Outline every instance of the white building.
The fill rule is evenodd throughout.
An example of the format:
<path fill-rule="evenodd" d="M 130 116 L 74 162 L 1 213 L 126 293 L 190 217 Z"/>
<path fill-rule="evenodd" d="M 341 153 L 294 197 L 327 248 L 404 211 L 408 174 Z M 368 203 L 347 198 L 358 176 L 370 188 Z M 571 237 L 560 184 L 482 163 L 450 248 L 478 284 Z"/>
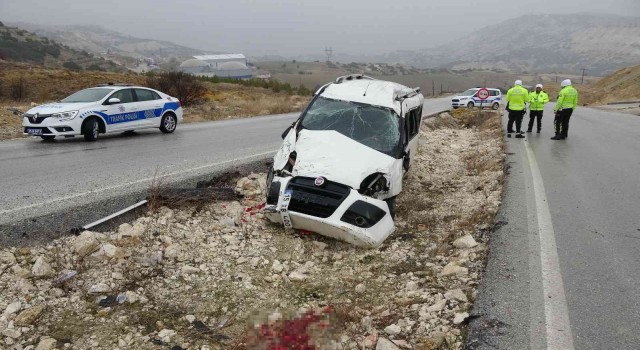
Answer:
<path fill-rule="evenodd" d="M 227 78 L 244 79 L 253 77 L 253 71 L 247 64 L 247 58 L 242 54 L 220 54 L 218 55 L 203 55 L 195 56 L 191 59 L 185 61 L 179 66 L 179 70 L 186 73 L 194 75 L 211 77 L 215 76 Z"/>

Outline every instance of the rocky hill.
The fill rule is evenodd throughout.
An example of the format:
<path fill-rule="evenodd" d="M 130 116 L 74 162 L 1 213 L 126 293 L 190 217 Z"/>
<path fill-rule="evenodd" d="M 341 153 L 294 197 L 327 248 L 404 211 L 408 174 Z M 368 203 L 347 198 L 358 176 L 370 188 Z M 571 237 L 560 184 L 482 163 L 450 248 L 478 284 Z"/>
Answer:
<path fill-rule="evenodd" d="M 171 42 L 140 38 L 134 37 L 93 25 L 83 25 L 51 26 L 27 23 L 15 23 L 16 26 L 32 31 L 39 35 L 64 44 L 78 50 L 82 50 L 102 55 L 108 53 L 114 55 L 137 58 L 153 58 L 166 59 L 174 57 L 184 57 L 202 54 L 202 51 L 175 44 Z"/>
<path fill-rule="evenodd" d="M 44 66 L 50 68 L 64 68 L 75 71 L 84 69 L 98 71 L 123 71 L 126 69 L 113 62 L 100 57 L 97 57 L 88 52 L 76 50 L 47 38 L 44 38 L 26 30 L 18 28 L 5 26 L 0 21 L 0 60 L 26 63 Z"/>
<path fill-rule="evenodd" d="M 458 70 L 473 69 L 502 69 L 518 72 L 576 72 L 582 68 L 586 68 L 590 74 L 602 74 L 611 73 L 620 68 L 640 62 L 640 17 L 625 17 L 609 15 L 581 14 L 569 15 L 528 15 L 498 23 L 474 32 L 462 38 L 452 38 L 452 44 L 418 51 L 399 51 L 383 56 L 384 61 L 399 62 L 420 67 L 444 67 Z"/>

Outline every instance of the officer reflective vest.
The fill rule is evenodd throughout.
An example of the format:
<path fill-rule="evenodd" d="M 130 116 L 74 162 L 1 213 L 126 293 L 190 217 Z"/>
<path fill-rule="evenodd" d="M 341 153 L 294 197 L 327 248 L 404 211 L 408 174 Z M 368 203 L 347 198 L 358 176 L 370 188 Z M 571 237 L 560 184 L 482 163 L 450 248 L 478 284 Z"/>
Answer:
<path fill-rule="evenodd" d="M 509 110 L 517 111 L 521 111 L 525 109 L 527 101 L 529 103 L 529 94 L 528 90 L 521 86 L 517 85 L 509 89 L 507 93 L 506 100 L 508 103 Z"/>
<path fill-rule="evenodd" d="M 578 103 L 578 91 L 570 85 L 561 89 L 557 101 L 555 108 L 555 112 L 563 109 L 575 109 Z"/>
<path fill-rule="evenodd" d="M 544 105 L 549 102 L 549 97 L 547 93 L 543 91 L 539 93 L 535 91 L 534 91 L 529 94 L 530 106 L 530 110 L 533 111 L 540 111 L 544 110 Z"/>

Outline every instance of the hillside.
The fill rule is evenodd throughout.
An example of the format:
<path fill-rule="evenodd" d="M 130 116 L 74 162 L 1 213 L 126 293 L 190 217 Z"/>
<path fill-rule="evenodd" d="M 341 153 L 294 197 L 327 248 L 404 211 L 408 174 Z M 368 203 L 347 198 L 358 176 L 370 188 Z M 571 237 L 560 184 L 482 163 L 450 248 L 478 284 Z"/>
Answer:
<path fill-rule="evenodd" d="M 574 73 L 585 67 L 592 74 L 600 75 L 610 73 L 620 68 L 640 62 L 640 17 L 625 17 L 609 15 L 579 14 L 569 15 L 527 15 L 489 26 L 471 33 L 465 37 L 452 40 L 453 44 L 417 51 L 399 51 L 384 56 L 383 60 L 389 62 L 399 62 L 420 67 L 444 67 L 457 70 L 472 69 L 505 69 L 516 72 L 557 72 Z"/>
<path fill-rule="evenodd" d="M 85 51 L 79 51 L 53 41 L 22 29 L 5 26 L 0 22 L 0 60 L 11 61 L 34 64 L 52 68 L 66 68 L 72 70 L 80 70 L 85 69 L 99 71 L 124 71 L 123 67 L 119 66 L 113 62 L 93 55 Z"/>
<path fill-rule="evenodd" d="M 640 65 L 621 69 L 613 74 L 598 81 L 590 87 L 594 96 L 593 99 L 593 104 L 603 104 L 611 102 L 640 100 Z"/>
<path fill-rule="evenodd" d="M 27 29 L 39 35 L 61 43 L 78 50 L 82 50 L 102 55 L 106 54 L 137 58 L 157 58 L 161 60 L 177 57 L 184 57 L 202 54 L 202 51 L 190 48 L 166 41 L 139 38 L 103 28 L 95 25 L 73 25 L 63 26 L 43 25 L 27 23 L 14 23 L 18 27 Z"/>

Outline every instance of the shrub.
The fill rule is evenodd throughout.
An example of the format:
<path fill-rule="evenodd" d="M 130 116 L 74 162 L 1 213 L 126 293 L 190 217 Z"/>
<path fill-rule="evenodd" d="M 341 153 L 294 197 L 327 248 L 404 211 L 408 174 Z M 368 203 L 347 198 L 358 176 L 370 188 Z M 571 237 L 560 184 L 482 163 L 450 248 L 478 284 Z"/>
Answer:
<path fill-rule="evenodd" d="M 63 67 L 66 69 L 73 71 L 78 71 L 82 70 L 82 67 L 75 62 L 71 61 L 67 61 L 63 63 Z"/>
<path fill-rule="evenodd" d="M 8 96 L 15 101 L 21 101 L 26 99 L 28 91 L 26 80 L 23 76 L 19 76 L 19 77 L 11 79 L 8 84 Z"/>
<path fill-rule="evenodd" d="M 178 98 L 183 106 L 188 106 L 201 103 L 206 93 L 206 89 L 202 83 L 193 76 L 182 72 L 168 72 L 166 73 L 162 73 L 149 75 L 147 82 L 148 86 Z"/>

